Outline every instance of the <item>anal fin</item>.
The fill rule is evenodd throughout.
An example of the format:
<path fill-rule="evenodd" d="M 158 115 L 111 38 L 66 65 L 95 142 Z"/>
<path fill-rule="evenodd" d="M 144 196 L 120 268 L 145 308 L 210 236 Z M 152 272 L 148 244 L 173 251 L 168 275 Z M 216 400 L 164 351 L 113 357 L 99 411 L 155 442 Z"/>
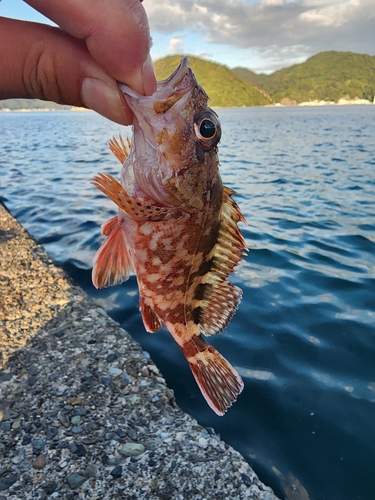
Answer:
<path fill-rule="evenodd" d="M 162 325 L 162 322 L 150 306 L 145 303 L 144 298 L 140 295 L 140 310 L 142 314 L 143 323 L 145 327 L 148 332 L 153 333 L 160 329 Z"/>
<path fill-rule="evenodd" d="M 102 228 L 103 234 L 108 236 L 97 252 L 94 261 L 94 266 L 92 272 L 92 279 L 93 283 L 96 288 L 104 288 L 113 285 L 120 284 L 128 279 L 131 266 L 125 236 L 124 228 L 123 224 L 119 221 L 117 216 L 109 220 Z"/>
<path fill-rule="evenodd" d="M 182 349 L 198 385 L 204 397 L 211 408 L 217 415 L 222 416 L 237 399 L 237 396 L 242 392 L 244 385 L 242 380 L 238 373 L 222 355 L 201 336 L 194 336 Z"/>

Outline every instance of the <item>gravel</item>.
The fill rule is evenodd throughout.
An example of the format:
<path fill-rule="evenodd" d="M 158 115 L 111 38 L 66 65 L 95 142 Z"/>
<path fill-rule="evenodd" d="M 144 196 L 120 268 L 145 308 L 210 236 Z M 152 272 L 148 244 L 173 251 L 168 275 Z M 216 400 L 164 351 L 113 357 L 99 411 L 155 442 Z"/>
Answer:
<path fill-rule="evenodd" d="M 173 394 L 148 355 L 117 323 L 112 320 L 77 287 L 6 210 L 0 206 L 0 497 L 17 500 L 74 499 L 145 499 L 152 500 L 167 499 L 180 500 L 229 499 L 278 500 L 272 491 L 261 482 L 241 455 L 222 441 L 213 429 L 205 429 L 177 406 Z"/>

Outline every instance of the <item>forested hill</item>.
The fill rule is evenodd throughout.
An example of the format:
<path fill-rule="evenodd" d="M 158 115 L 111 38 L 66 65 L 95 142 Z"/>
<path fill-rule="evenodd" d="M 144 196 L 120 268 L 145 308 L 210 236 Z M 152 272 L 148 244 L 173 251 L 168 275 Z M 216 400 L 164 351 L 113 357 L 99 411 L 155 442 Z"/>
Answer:
<path fill-rule="evenodd" d="M 263 105 L 269 104 L 272 102 L 267 95 L 235 74 L 235 73 L 225 66 L 198 58 L 189 55 L 190 65 L 199 83 L 204 89 L 210 98 L 209 105 L 213 107 L 233 107 Z M 178 55 L 168 56 L 155 62 L 155 69 L 158 81 L 168 78 L 177 67 L 183 56 Z"/>
<path fill-rule="evenodd" d="M 210 97 L 209 105 L 215 107 L 261 106 L 281 102 L 285 100 L 291 103 L 299 103 L 307 101 L 337 101 L 343 97 L 365 99 L 373 101 L 375 90 L 375 56 L 345 52 L 330 51 L 320 53 L 310 58 L 306 62 L 279 70 L 269 75 L 256 73 L 246 68 L 236 68 L 232 70 L 225 66 L 189 55 L 190 65 L 200 83 Z M 11 99 L 0 102 L 0 111 L 5 108 L 13 110 L 20 109 L 62 109 L 58 104 L 29 99 Z M 155 62 L 155 68 L 158 80 L 168 78 L 180 63 L 182 55 L 175 55 L 166 57 Z"/>
<path fill-rule="evenodd" d="M 310 58 L 304 63 L 285 68 L 268 75 L 255 73 L 244 68 L 236 68 L 232 71 L 250 83 L 264 89 L 276 103 L 285 98 L 299 102 L 318 100 L 336 101 L 344 96 L 349 96 L 352 100 L 356 97 L 373 101 L 375 89 L 375 56 L 345 52 L 328 51 L 320 53 Z"/>

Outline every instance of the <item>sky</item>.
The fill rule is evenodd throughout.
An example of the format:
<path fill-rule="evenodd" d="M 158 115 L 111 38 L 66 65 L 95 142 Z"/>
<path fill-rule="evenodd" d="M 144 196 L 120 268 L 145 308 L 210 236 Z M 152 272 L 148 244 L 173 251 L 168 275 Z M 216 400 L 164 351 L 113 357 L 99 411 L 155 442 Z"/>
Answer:
<path fill-rule="evenodd" d="M 154 60 L 172 54 L 186 54 L 193 55 L 224 64 L 231 68 L 238 66 L 244 67 L 256 72 L 270 73 L 282 68 L 303 62 L 308 58 L 320 52 L 329 50 L 346 51 L 375 55 L 375 0 L 172 0 L 144 0 L 143 4 L 148 15 L 153 43 L 151 54 Z M 49 21 L 20 0 L 1 0 L 0 5 L 0 15 L 21 19 L 43 22 Z"/>

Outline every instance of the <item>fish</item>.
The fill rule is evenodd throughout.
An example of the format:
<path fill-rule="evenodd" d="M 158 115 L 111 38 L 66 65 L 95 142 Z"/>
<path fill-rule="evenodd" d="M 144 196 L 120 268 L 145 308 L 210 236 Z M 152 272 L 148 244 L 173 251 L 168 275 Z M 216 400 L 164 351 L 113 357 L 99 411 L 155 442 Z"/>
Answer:
<path fill-rule="evenodd" d="M 217 113 L 207 105 L 208 97 L 189 66 L 189 59 L 185 56 L 170 77 L 157 83 L 157 90 L 150 96 L 139 95 L 126 85 L 118 84 L 124 98 L 134 114 L 132 140 L 112 139 L 108 145 L 122 165 L 120 182 L 108 173 L 99 173 L 90 181 L 118 206 L 118 213 L 102 226 L 102 233 L 106 238 L 96 254 L 92 273 L 93 284 L 98 288 L 119 284 L 128 279 L 130 272 L 135 272 L 139 289 L 139 306 L 147 332 L 155 333 L 164 325 L 182 350 L 201 392 L 211 409 L 221 417 L 234 402 L 244 387 L 243 381 L 235 369 L 205 338 L 222 332 L 231 320 L 241 300 L 242 290 L 230 282 L 229 277 L 246 254 L 247 246 L 237 223 L 246 221 L 233 197 L 236 192 L 222 184 L 219 168 L 218 146 L 221 136 L 221 126 Z"/>

